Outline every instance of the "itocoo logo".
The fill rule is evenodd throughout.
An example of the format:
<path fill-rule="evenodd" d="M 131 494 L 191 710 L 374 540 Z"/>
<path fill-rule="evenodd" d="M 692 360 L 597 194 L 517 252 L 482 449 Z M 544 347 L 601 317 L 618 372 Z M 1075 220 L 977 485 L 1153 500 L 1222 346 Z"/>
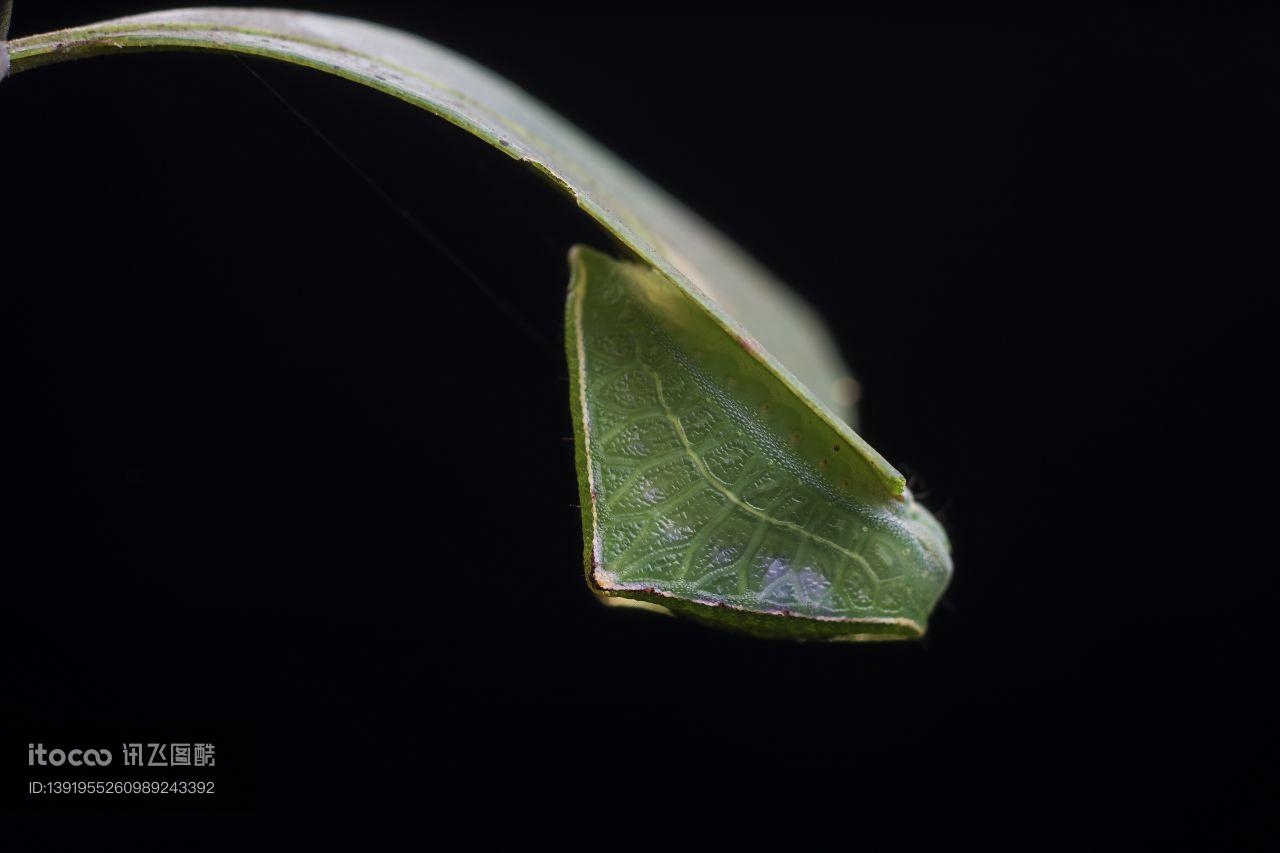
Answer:
<path fill-rule="evenodd" d="M 90 749 L 86 750 L 74 749 L 67 751 L 59 749 L 46 750 L 42 744 L 29 744 L 29 766 L 61 766 L 65 764 L 73 766 L 100 766 L 109 765 L 114 757 L 108 749 Z"/>

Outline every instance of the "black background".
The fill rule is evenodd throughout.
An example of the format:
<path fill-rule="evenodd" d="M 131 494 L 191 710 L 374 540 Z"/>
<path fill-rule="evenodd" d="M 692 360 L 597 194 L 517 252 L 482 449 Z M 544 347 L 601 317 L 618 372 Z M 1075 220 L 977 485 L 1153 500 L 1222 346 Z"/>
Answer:
<path fill-rule="evenodd" d="M 826 313 L 864 387 L 863 435 L 907 473 L 950 528 L 958 571 L 923 643 L 872 646 L 771 644 L 596 605 L 584 586 L 560 325 L 568 246 L 612 242 L 538 176 L 431 116 L 343 82 L 261 61 L 251 64 L 534 329 L 528 334 L 231 58 L 140 55 L 43 69 L 0 84 L 0 417 L 0 650 L 6 762 L 23 763 L 28 733 L 88 726 L 249 732 L 241 769 L 255 810 L 221 817 L 135 816 L 110 828 L 131 840 L 334 840 L 405 831 L 425 842 L 456 831 L 475 842 L 872 848 L 936 842 L 1098 840 L 1143 846 L 1192 836 L 1257 842 L 1268 829 L 1276 753 L 1269 690 L 1276 562 L 1271 474 L 1280 46 L 1268 21 L 1131 11 L 744 19 L 669 9 L 624 18 L 593 10 L 450 8 L 442 4 L 307 2 L 410 29 L 474 56 L 551 104 L 736 237 Z M 14 36 L 146 8 L 146 3 L 19 3 Z M 103 819 L 69 816 L 64 823 L 86 834 Z"/>

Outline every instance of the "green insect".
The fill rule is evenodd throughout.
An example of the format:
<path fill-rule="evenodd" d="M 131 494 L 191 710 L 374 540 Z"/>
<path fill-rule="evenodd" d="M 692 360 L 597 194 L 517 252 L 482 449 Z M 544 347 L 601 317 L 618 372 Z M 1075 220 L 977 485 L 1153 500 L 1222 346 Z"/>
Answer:
<path fill-rule="evenodd" d="M 705 222 L 517 87 L 436 44 L 362 21 L 297 12 L 236 9 L 191 9 L 142 15 L 0 43 L 0 72 L 19 72 L 80 57 L 157 50 L 210 51 L 270 58 L 322 70 L 387 93 L 430 111 L 552 178 L 632 253 L 620 261 L 583 247 L 573 249 L 566 328 L 588 584 L 604 601 L 661 610 L 741 632 L 780 638 L 869 640 L 920 637 L 952 574 L 949 543 L 940 525 L 913 497 L 903 477 L 854 431 L 853 382 L 829 332 L 811 308 Z"/>

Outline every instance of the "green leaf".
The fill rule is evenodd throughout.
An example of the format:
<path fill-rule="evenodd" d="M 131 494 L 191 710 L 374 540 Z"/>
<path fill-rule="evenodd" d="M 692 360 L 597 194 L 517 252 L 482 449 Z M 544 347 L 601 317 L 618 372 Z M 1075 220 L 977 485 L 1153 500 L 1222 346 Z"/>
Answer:
<path fill-rule="evenodd" d="M 902 476 L 852 430 L 854 383 L 816 313 L 713 228 L 527 94 L 470 61 L 428 41 L 366 22 L 299 12 L 235 9 L 191 9 L 150 14 L 9 41 L 10 74 L 80 57 L 157 50 L 211 51 L 264 57 L 307 66 L 372 87 L 430 111 L 548 175 L 635 254 L 640 264 L 614 262 L 587 250 L 574 251 L 568 334 L 590 584 L 608 600 L 646 603 L 752 633 L 798 638 L 871 638 L 919 636 L 952 571 L 946 538 L 938 524 L 913 499 Z"/>

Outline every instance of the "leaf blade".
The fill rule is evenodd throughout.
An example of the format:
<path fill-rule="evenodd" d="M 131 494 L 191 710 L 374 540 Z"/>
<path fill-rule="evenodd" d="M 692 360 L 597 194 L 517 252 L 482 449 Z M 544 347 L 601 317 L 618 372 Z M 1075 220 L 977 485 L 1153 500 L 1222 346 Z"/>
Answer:
<path fill-rule="evenodd" d="M 291 11 L 213 8 L 176 10 L 142 15 L 10 41 L 12 74 L 68 59 L 133 51 L 172 50 L 239 53 L 303 65 L 378 89 L 436 114 L 512 156 L 545 172 L 575 198 L 580 206 L 642 258 L 658 267 L 724 327 L 741 335 L 750 330 L 761 342 L 761 357 L 826 417 L 853 421 L 853 407 L 847 393 L 849 374 L 825 325 L 808 306 L 714 228 L 526 93 L 471 61 L 440 46 L 402 32 L 353 19 Z M 867 445 L 862 450 L 883 470 L 886 489 L 900 492 L 903 478 Z"/>
<path fill-rule="evenodd" d="M 662 604 L 698 618 L 757 633 L 798 637 L 917 636 L 951 572 L 945 533 L 912 497 L 902 476 L 852 429 L 853 406 L 841 396 L 851 381 L 828 331 L 812 309 L 704 221 L 523 91 L 465 58 L 417 37 L 353 19 L 278 10 L 188 9 L 137 16 L 8 42 L 13 74 L 64 60 L 127 51 L 194 50 L 259 56 L 314 68 L 379 90 L 432 112 L 549 176 L 652 269 L 618 267 L 658 313 L 654 315 L 686 356 L 709 345 L 793 412 L 807 443 L 814 435 L 845 452 L 832 471 L 797 473 L 806 465 L 830 466 L 819 447 L 772 448 L 810 488 L 825 482 L 826 499 L 846 516 L 857 511 L 841 504 L 852 493 L 878 522 L 893 528 L 894 547 L 915 548 L 915 585 L 907 603 L 891 606 L 873 595 L 868 606 L 801 613 L 804 625 L 779 628 L 777 614 L 794 615 L 808 606 L 773 608 L 769 599 L 783 587 L 804 598 L 794 572 L 709 600 L 681 584 L 683 579 L 654 577 L 649 585 L 614 583 L 608 574 L 617 563 L 594 532 L 587 543 L 588 580 L 603 595 Z M 814 550 L 838 553 L 847 545 L 759 516 L 766 512 L 725 482 L 717 497 L 724 516 L 744 513 Z M 598 530 L 601 519 L 621 530 L 598 506 L 590 449 L 591 402 L 575 399 L 581 452 L 579 465 L 588 531 Z M 716 490 L 711 464 L 687 445 L 670 449 L 683 454 L 709 489 Z M 575 277 L 589 260 L 603 272 L 605 258 L 576 253 Z M 701 556 L 684 552 L 679 569 L 687 576 Z M 579 339 L 575 358 L 580 369 L 587 362 Z M 830 584 L 829 573 L 820 570 L 809 580 Z M 679 421 L 676 409 L 664 409 L 663 418 Z M 720 397 L 732 403 L 736 393 L 721 388 Z M 752 418 L 738 412 L 740 428 Z M 803 551 L 788 558 L 802 564 Z M 607 316 L 592 321 L 604 329 Z M 855 621 L 866 630 L 849 631 Z M 806 506 L 822 503 L 811 495 Z M 626 468 L 614 459 L 611 470 Z"/>

